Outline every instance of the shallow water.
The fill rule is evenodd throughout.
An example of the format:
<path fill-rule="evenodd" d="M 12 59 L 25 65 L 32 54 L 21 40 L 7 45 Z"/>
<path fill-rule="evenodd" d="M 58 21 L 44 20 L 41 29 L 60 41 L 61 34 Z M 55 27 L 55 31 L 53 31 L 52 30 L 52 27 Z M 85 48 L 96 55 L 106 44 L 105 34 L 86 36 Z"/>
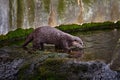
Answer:
<path fill-rule="evenodd" d="M 111 30 L 107 31 L 109 30 L 101 31 L 97 31 L 89 32 L 85 34 L 81 33 L 83 34 L 76 33 L 75 35 L 81 37 L 84 42 L 85 45 L 84 54 L 82 58 L 82 60 L 86 61 L 93 60 L 101 60 L 106 62 L 106 63 L 110 62 L 115 54 L 115 49 L 120 36 L 119 37 L 120 33 L 119 30 L 114 29 L 116 30 Z"/>
<path fill-rule="evenodd" d="M 81 58 L 80 56 L 80 60 L 85 61 L 97 60 L 101 60 L 107 63 L 111 62 L 112 59 L 116 52 L 115 51 L 116 46 L 120 36 L 120 30 L 116 30 L 116 29 L 114 30 L 110 30 L 98 31 L 86 32 L 84 33 L 78 32 L 72 35 L 74 35 L 80 37 L 83 41 L 85 46 L 83 47 L 85 47 L 83 51 L 81 51 L 85 53 L 83 54 Z M 16 40 L 12 40 L 14 41 L 1 42 L 4 44 L 1 44 L 1 48 L 3 46 L 15 45 L 19 45 L 20 46 L 24 41 L 22 40 L 18 41 Z M 55 46 L 48 45 L 44 48 L 46 48 L 45 51 L 55 52 L 54 47 Z M 32 45 L 30 44 L 27 46 L 31 48 Z"/>

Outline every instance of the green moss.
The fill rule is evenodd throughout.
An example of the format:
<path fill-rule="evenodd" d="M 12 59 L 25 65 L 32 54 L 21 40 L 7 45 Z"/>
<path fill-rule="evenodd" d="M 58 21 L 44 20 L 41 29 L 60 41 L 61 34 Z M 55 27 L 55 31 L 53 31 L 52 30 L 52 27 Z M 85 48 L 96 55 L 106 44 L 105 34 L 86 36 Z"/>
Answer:
<path fill-rule="evenodd" d="M 29 77 L 27 76 L 26 78 L 25 73 L 25 72 L 28 68 L 29 70 L 30 64 L 25 64 L 25 66 L 24 64 L 20 70 L 19 69 L 18 75 L 18 79 L 21 80 L 26 80 L 24 79 Z"/>
<path fill-rule="evenodd" d="M 40 74 L 41 78 L 41 80 L 66 80 L 66 74 L 64 74 L 64 73 L 59 71 L 61 67 L 63 64 L 64 60 L 62 59 L 57 59 L 53 58 L 55 59 L 52 58 L 51 59 L 47 59 L 43 64 L 44 65 L 40 66 L 39 70 L 38 70 Z"/>
<path fill-rule="evenodd" d="M 33 25 L 34 20 L 35 16 L 35 10 L 34 12 L 35 7 L 35 3 L 34 0 L 27 0 L 28 13 L 27 15 L 30 15 L 28 16 L 29 24 L 32 25 Z"/>
<path fill-rule="evenodd" d="M 85 30 L 100 30 L 109 29 L 113 29 L 114 27 L 114 23 L 112 22 L 104 22 L 102 23 L 90 23 L 84 24 L 82 25 Z"/>
<path fill-rule="evenodd" d="M 70 4 L 74 6 L 75 4 L 76 6 L 77 1 L 75 0 L 68 0 L 68 4 Z"/>
<path fill-rule="evenodd" d="M 22 27 L 23 23 L 24 15 L 24 9 L 25 5 L 24 4 L 24 0 L 18 0 L 17 3 L 17 26 L 18 28 Z"/>
<path fill-rule="evenodd" d="M 116 28 L 120 28 L 120 21 L 118 21 L 114 24 L 116 24 Z"/>
<path fill-rule="evenodd" d="M 50 58 L 48 59 L 44 62 L 45 66 L 53 66 L 57 67 L 61 65 L 63 63 L 64 59 L 61 59 L 57 58 L 59 59 L 55 58 L 55 59 Z"/>
<path fill-rule="evenodd" d="M 69 33 L 83 31 L 87 31 L 100 30 L 112 29 L 116 28 L 116 24 L 112 22 L 105 22 L 101 23 L 85 23 L 81 25 L 74 24 L 62 25 L 55 27 L 61 30 Z"/>
<path fill-rule="evenodd" d="M 70 24 L 66 25 L 62 25 L 55 27 L 63 31 L 67 32 L 71 32 L 72 31 L 73 32 L 81 28 L 80 27 L 80 26 L 76 24 Z"/>
<path fill-rule="evenodd" d="M 3 45 L 1 45 L 0 46 L 1 47 L 4 45 L 7 45 L 11 43 L 12 45 L 15 41 L 16 42 L 28 35 L 29 34 L 33 31 L 33 28 L 28 29 L 24 30 L 24 29 L 19 28 L 14 31 L 10 31 L 8 34 L 4 35 L 0 35 L 0 44 L 1 44 Z M 21 41 L 22 41 L 23 40 L 21 40 Z M 21 43 L 21 42 L 20 41 L 20 43 Z M 4 44 L 3 44 L 3 43 L 4 43 Z"/>
<path fill-rule="evenodd" d="M 90 1 L 92 0 L 82 0 L 83 3 L 87 5 L 92 2 Z"/>
<path fill-rule="evenodd" d="M 25 64 L 25 66 L 24 64 L 20 70 L 19 69 L 18 76 L 18 80 L 39 80 L 40 79 L 40 75 L 39 77 L 36 71 L 32 73 L 29 73 L 28 71 L 30 68 L 30 64 Z"/>
<path fill-rule="evenodd" d="M 94 55 L 92 53 L 88 53 L 84 55 L 83 60 L 84 61 L 96 60 Z"/>
<path fill-rule="evenodd" d="M 58 5 L 58 10 L 57 8 L 59 16 L 62 17 L 65 10 L 65 4 L 64 0 L 59 0 Z"/>
<path fill-rule="evenodd" d="M 33 28 L 28 29 L 24 30 L 25 29 L 18 28 L 17 30 L 13 31 L 11 31 L 6 35 L 8 39 L 19 38 L 19 37 L 23 37 L 29 34 L 33 31 Z"/>
<path fill-rule="evenodd" d="M 47 13 L 49 13 L 50 9 L 50 0 L 42 0 L 43 2 L 44 8 Z"/>

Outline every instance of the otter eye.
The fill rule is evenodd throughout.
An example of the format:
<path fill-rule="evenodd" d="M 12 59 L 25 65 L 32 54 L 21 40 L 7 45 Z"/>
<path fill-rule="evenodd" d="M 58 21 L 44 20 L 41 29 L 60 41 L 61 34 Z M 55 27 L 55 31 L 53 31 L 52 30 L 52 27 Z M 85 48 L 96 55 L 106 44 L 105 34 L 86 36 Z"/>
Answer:
<path fill-rule="evenodd" d="M 73 41 L 78 41 L 76 39 Z"/>

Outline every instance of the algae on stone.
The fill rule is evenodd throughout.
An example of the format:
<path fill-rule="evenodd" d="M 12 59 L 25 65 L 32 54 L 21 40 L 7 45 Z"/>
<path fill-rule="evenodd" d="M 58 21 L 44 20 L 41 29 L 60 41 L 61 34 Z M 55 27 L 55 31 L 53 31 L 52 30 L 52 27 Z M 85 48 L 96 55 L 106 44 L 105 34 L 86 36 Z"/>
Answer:
<path fill-rule="evenodd" d="M 17 3 L 17 28 L 21 28 L 23 25 L 24 13 L 25 5 L 24 4 L 24 0 L 18 0 Z"/>
<path fill-rule="evenodd" d="M 32 26 L 33 26 L 35 15 L 35 1 L 33 0 L 26 0 L 27 4 L 28 14 L 27 13 L 28 17 L 29 25 Z"/>
<path fill-rule="evenodd" d="M 51 0 L 42 0 L 43 2 L 44 8 L 47 13 L 49 13 L 50 9 L 50 6 Z"/>
<path fill-rule="evenodd" d="M 65 1 L 63 0 L 59 0 L 58 5 L 58 10 L 57 8 L 59 16 L 62 17 L 65 10 Z"/>

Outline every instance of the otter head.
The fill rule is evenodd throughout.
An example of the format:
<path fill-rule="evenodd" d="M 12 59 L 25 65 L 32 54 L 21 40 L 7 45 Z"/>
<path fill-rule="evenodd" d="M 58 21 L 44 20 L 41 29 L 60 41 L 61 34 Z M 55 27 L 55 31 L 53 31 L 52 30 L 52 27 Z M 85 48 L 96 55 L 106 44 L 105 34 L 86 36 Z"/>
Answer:
<path fill-rule="evenodd" d="M 80 49 L 83 49 L 83 41 L 78 37 L 74 36 L 73 39 L 72 45 Z"/>

